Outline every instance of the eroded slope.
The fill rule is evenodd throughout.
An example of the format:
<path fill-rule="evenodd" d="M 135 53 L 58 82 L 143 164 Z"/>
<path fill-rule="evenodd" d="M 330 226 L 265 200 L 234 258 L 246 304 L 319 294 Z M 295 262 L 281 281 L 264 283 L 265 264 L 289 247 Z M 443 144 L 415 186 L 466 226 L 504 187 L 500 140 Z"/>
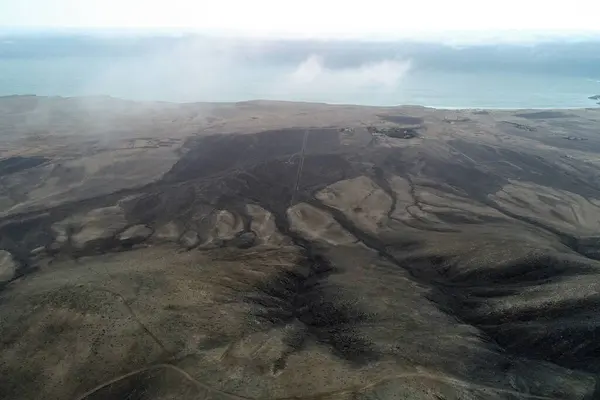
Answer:
<path fill-rule="evenodd" d="M 3 281 L 0 315 L 0 394 L 2 398 L 146 399 L 261 398 L 558 399 L 597 399 L 599 363 L 597 343 L 600 272 L 600 240 L 597 228 L 600 188 L 597 183 L 597 111 L 554 112 L 551 119 L 529 111 L 468 112 L 431 110 L 420 108 L 362 109 L 302 104 L 302 113 L 315 113 L 311 124 L 272 126 L 295 107 L 253 103 L 227 109 L 230 126 L 238 126 L 272 106 L 280 113 L 264 112 L 266 130 L 257 133 L 213 131 L 187 139 L 174 163 L 157 178 L 99 196 L 61 200 L 38 211 L 31 207 L 9 210 L 0 222 Z M 558 146 L 560 135 L 575 123 L 586 147 Z"/>

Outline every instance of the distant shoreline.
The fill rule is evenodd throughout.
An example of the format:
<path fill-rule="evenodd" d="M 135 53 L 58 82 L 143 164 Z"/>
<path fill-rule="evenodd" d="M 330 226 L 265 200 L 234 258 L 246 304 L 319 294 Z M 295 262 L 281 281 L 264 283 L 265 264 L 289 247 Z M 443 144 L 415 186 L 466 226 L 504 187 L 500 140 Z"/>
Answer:
<path fill-rule="evenodd" d="M 227 106 L 228 105 L 238 105 L 255 102 L 279 104 L 284 103 L 288 104 L 321 105 L 345 107 L 388 108 L 424 108 L 438 110 L 467 111 L 514 111 L 559 110 L 563 111 L 570 110 L 577 110 L 600 109 L 600 104 L 587 107 L 480 107 L 476 106 L 458 107 L 431 105 L 409 104 L 375 105 L 348 103 L 322 102 L 269 99 L 263 99 L 259 98 L 250 100 L 234 101 L 230 102 L 224 101 L 199 101 L 183 102 L 159 100 L 144 100 L 130 99 L 122 97 L 109 95 L 55 96 L 51 96 L 31 94 L 13 94 L 9 95 L 0 95 L 0 101 L 15 98 L 24 98 L 33 97 L 43 99 L 66 99 L 113 100 L 136 103 L 183 105 L 198 104 Z"/>

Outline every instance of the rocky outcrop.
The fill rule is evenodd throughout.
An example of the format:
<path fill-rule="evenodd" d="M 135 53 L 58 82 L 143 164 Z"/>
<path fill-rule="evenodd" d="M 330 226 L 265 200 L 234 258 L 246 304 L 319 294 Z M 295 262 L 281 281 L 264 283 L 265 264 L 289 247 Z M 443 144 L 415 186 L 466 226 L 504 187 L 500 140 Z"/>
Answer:
<path fill-rule="evenodd" d="M 10 253 L 4 250 L 0 250 L 0 284 L 6 283 L 14 278 L 17 268 L 17 264 Z"/>
<path fill-rule="evenodd" d="M 373 134 L 383 135 L 399 139 L 409 139 L 414 138 L 419 136 L 418 128 L 408 127 L 369 127 L 368 131 Z"/>
<path fill-rule="evenodd" d="M 251 218 L 250 229 L 256 234 L 257 240 L 264 244 L 275 245 L 289 244 L 290 243 L 289 239 L 280 233 L 277 228 L 275 222 L 275 218 L 272 213 L 258 205 L 252 204 L 248 204 L 246 207 L 246 211 Z"/>
<path fill-rule="evenodd" d="M 351 245 L 357 243 L 358 240 L 350 233 L 340 226 L 330 214 L 306 203 L 300 203 L 287 209 L 287 215 L 290 225 L 290 229 L 308 240 L 322 241 L 334 246 L 343 245 Z"/>
<path fill-rule="evenodd" d="M 392 197 L 365 175 L 353 179 L 341 181 L 335 183 L 318 192 L 315 197 L 322 202 L 327 205 L 335 208 L 342 212 L 362 229 L 374 232 L 378 231 L 381 227 L 381 222 L 385 219 L 392 206 Z"/>
<path fill-rule="evenodd" d="M 187 230 L 189 231 L 184 232 L 179 239 L 179 243 L 184 247 L 188 249 L 195 247 L 200 243 L 200 239 L 198 233 L 192 230 Z"/>
<path fill-rule="evenodd" d="M 257 235 L 253 232 L 243 232 L 236 236 L 228 242 L 228 245 L 241 249 L 247 249 L 253 247 L 257 242 Z"/>
<path fill-rule="evenodd" d="M 565 232 L 582 235 L 593 235 L 597 233 L 600 226 L 600 199 L 594 198 L 587 198 L 572 192 L 535 184 L 515 181 L 511 182 L 489 197 L 504 210 Z"/>
<path fill-rule="evenodd" d="M 225 210 L 218 210 L 214 218 L 214 227 L 211 233 L 212 238 L 222 240 L 228 240 L 234 238 L 237 234 L 243 230 L 243 223 L 240 218 L 229 211 Z"/>
<path fill-rule="evenodd" d="M 158 227 L 154 232 L 151 239 L 161 242 L 176 242 L 181 237 L 182 233 L 181 229 L 177 223 L 172 221 Z"/>
<path fill-rule="evenodd" d="M 533 127 L 532 126 L 514 122 L 506 121 L 502 121 L 503 124 L 509 125 L 517 129 L 524 131 L 533 132 L 537 131 L 537 128 Z"/>
<path fill-rule="evenodd" d="M 75 251 L 91 251 L 106 248 L 110 248 L 114 243 L 115 235 L 120 231 L 126 227 L 127 223 L 123 209 L 117 206 L 111 206 L 92 210 L 84 214 L 70 217 L 53 225 L 53 230 L 56 234 L 55 241 L 55 247 L 64 248 L 66 246 Z"/>
<path fill-rule="evenodd" d="M 118 240 L 124 245 L 131 245 L 140 243 L 144 241 L 151 236 L 153 232 L 152 229 L 145 225 L 135 225 L 128 228 L 122 232 L 118 236 Z"/>

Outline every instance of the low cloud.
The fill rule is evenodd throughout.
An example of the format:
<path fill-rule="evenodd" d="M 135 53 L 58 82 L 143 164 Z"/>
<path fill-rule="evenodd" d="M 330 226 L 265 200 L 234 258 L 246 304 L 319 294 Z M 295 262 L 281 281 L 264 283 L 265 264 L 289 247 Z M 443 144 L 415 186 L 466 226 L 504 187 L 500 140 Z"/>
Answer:
<path fill-rule="evenodd" d="M 241 49 L 227 42 L 192 41 L 168 50 L 154 52 L 142 57 L 126 58 L 116 62 L 112 60 L 106 68 L 99 68 L 98 73 L 86 84 L 84 92 L 88 94 L 111 94 L 119 97 L 149 100 L 156 99 L 178 101 L 239 101 L 257 99 L 290 100 L 341 103 L 351 102 L 370 103 L 374 98 L 395 92 L 411 67 L 411 62 L 391 59 L 376 61 L 366 61 L 353 66 L 329 67 L 322 56 L 310 55 L 298 64 L 289 63 L 269 63 L 267 57 L 255 56 L 257 50 Z"/>
<path fill-rule="evenodd" d="M 303 100 L 341 102 L 349 95 L 358 94 L 367 92 L 371 93 L 383 92 L 388 93 L 396 90 L 411 68 L 411 61 L 387 60 L 365 63 L 354 67 L 334 68 L 326 66 L 323 58 L 317 55 L 311 55 L 290 72 L 285 73 L 278 78 L 272 91 L 273 96 L 280 98 L 297 98 Z"/>
<path fill-rule="evenodd" d="M 235 84 L 239 82 L 240 68 L 235 68 L 240 64 L 231 47 L 217 42 L 195 40 L 186 41 L 171 48 L 161 48 L 149 51 L 141 56 L 129 57 L 114 60 L 109 58 L 108 63 L 97 70 L 97 74 L 88 82 L 85 91 L 91 94 L 111 93 L 119 97 L 145 100 L 192 101 L 230 101 L 237 96 Z"/>
<path fill-rule="evenodd" d="M 175 38 L 159 36 L 153 37 L 125 37 L 69 40 L 59 47 L 49 49 L 44 74 L 20 73 L 21 63 L 10 61 L 20 59 L 15 56 L 8 61 L 9 74 L 14 70 L 14 76 L 23 77 L 20 81 L 10 82 L 8 87 L 18 87 L 18 92 L 45 95 L 84 96 L 108 95 L 133 100 L 156 100 L 182 102 L 207 101 L 221 101 L 230 102 L 261 99 L 342 103 L 377 104 L 397 103 L 399 88 L 411 68 L 410 54 L 402 57 L 396 48 L 380 50 L 374 49 L 367 44 L 360 46 L 323 42 L 254 41 L 194 36 Z M 38 59 L 36 51 L 46 43 L 32 39 L 20 56 L 32 59 Z"/>

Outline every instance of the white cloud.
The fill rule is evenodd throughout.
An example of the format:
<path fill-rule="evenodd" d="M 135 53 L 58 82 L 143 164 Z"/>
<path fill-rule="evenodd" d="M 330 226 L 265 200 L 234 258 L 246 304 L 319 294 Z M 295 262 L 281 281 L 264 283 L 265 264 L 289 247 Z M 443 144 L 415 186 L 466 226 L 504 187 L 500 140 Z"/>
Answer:
<path fill-rule="evenodd" d="M 232 43 L 225 41 L 206 41 L 201 39 L 186 42 L 177 47 L 138 58 L 111 59 L 102 65 L 96 65 L 81 84 L 80 92 L 91 95 L 110 93 L 119 97 L 135 99 L 151 99 L 158 98 L 175 101 L 235 101 L 257 99 L 301 100 L 339 103 L 356 102 L 363 98 L 383 97 L 395 93 L 411 68 L 411 61 L 390 59 L 364 63 L 350 67 L 330 67 L 320 55 L 311 55 L 297 65 L 268 65 L 248 63 Z"/>
<path fill-rule="evenodd" d="M 317 55 L 311 55 L 292 71 L 278 78 L 271 92 L 273 96 L 282 98 L 291 96 L 306 100 L 323 101 L 332 101 L 341 100 L 348 95 L 367 91 L 373 93 L 390 92 L 396 90 L 411 67 L 411 61 L 385 60 L 364 64 L 354 67 L 335 69 L 326 66 L 323 59 Z"/>

